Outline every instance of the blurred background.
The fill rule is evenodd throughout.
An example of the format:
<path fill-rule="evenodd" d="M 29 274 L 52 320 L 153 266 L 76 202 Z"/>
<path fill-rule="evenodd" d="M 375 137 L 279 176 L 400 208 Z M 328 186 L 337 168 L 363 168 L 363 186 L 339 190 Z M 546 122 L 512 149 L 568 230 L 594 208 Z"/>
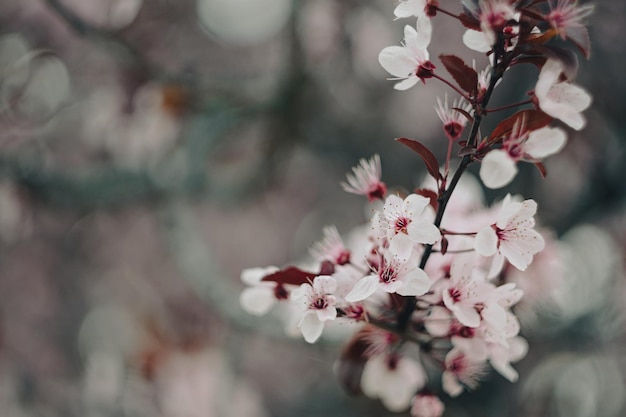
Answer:
<path fill-rule="evenodd" d="M 383 47 L 400 43 L 404 21 L 393 21 L 394 0 L 3 0 L 0 4 L 0 417 L 236 417 L 391 416 L 377 401 L 346 396 L 331 371 L 342 342 L 330 340 L 312 346 L 285 336 L 281 319 L 249 317 L 239 306 L 242 268 L 284 264 L 302 259 L 325 225 L 335 224 L 343 234 L 369 219 L 363 199 L 343 192 L 339 184 L 358 159 L 380 153 L 386 183 L 410 190 L 424 179 L 423 163 L 392 139 L 402 136 L 421 140 L 442 158 L 447 142 L 432 106 L 447 89 L 433 80 L 405 92 L 396 92 L 376 58 Z M 514 385 L 492 374 L 478 391 L 447 402 L 446 417 L 491 416 L 619 417 L 626 415 L 626 349 L 624 260 L 626 252 L 626 81 L 626 50 L 623 43 L 624 2 L 598 1 L 590 22 L 592 60 L 582 63 L 577 81 L 594 95 L 586 130 L 570 133 L 566 150 L 546 161 L 548 176 L 544 181 L 529 163 L 507 190 L 539 201 L 539 220 L 569 260 L 564 268 L 527 284 L 526 291 L 534 295 L 518 309 L 531 352 L 517 366 L 521 380 Z M 482 68 L 487 63 L 459 42 L 464 29 L 445 16 L 436 17 L 430 50 L 436 66 L 438 53 L 454 53 Z M 534 88 L 535 68 L 514 69 L 495 92 L 494 105 Z M 502 198 L 506 191 L 487 192 L 486 201 Z M 487 119 L 483 133 L 497 122 Z M 447 8 L 460 11 L 456 1 Z"/>

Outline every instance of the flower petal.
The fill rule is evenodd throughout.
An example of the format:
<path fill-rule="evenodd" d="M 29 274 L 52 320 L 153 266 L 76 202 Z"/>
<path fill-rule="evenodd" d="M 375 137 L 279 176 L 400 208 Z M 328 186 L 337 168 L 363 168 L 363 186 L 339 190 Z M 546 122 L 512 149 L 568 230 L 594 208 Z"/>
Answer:
<path fill-rule="evenodd" d="M 394 11 L 394 15 L 398 18 L 405 18 L 407 17 L 424 15 L 426 3 L 425 0 L 406 0 L 400 2 Z"/>
<path fill-rule="evenodd" d="M 355 285 L 351 291 L 346 295 L 345 300 L 349 302 L 356 302 L 361 301 L 369 297 L 375 293 L 379 287 L 379 277 L 376 275 L 370 275 L 360 279 Z"/>
<path fill-rule="evenodd" d="M 508 152 L 499 149 L 495 149 L 488 153 L 482 160 L 479 175 L 485 186 L 492 189 L 495 189 L 503 187 L 511 182 L 517 173 L 517 169 L 515 161 L 509 156 Z"/>
<path fill-rule="evenodd" d="M 417 220 L 419 221 L 413 221 L 408 225 L 407 230 L 408 235 L 411 240 L 418 243 L 429 244 L 433 244 L 437 242 L 441 237 L 440 229 L 430 222 Z"/>
<path fill-rule="evenodd" d="M 299 325 L 301 331 L 305 341 L 309 343 L 313 343 L 318 340 L 322 333 L 324 327 L 324 323 L 319 320 L 316 314 L 310 313 L 304 315 Z"/>
<path fill-rule="evenodd" d="M 404 91 L 412 87 L 418 83 L 419 79 L 416 77 L 410 77 L 395 84 L 393 88 L 396 90 L 400 91 Z"/>
<path fill-rule="evenodd" d="M 276 301 L 272 287 L 253 287 L 245 288 L 240 295 L 240 299 L 239 299 L 241 307 L 248 313 L 253 315 L 260 316 L 265 315 L 272 307 Z"/>
<path fill-rule="evenodd" d="M 477 253 L 483 256 L 490 256 L 494 255 L 497 251 L 498 238 L 496 232 L 491 226 L 487 226 L 479 231 L 476 236 L 474 242 L 474 247 Z"/>
<path fill-rule="evenodd" d="M 489 52 L 492 48 L 492 46 L 489 42 L 487 37 L 483 32 L 469 29 L 463 34 L 463 42 L 468 48 L 478 52 L 483 53 Z"/>
<path fill-rule="evenodd" d="M 397 291 L 398 294 L 405 296 L 417 296 L 425 294 L 430 288 L 431 282 L 427 274 L 423 270 L 418 268 L 409 272 L 405 275 L 402 278 L 403 285 Z"/>
<path fill-rule="evenodd" d="M 567 135 L 563 129 L 557 128 L 544 127 L 544 128 L 533 131 L 529 134 L 529 138 L 524 145 L 524 152 L 531 156 L 532 158 L 541 159 L 557 153 L 564 147 L 567 140 Z"/>
<path fill-rule="evenodd" d="M 418 64 L 407 48 L 398 46 L 389 46 L 382 50 L 379 55 L 379 62 L 385 70 L 394 76 L 404 79 L 415 73 Z"/>

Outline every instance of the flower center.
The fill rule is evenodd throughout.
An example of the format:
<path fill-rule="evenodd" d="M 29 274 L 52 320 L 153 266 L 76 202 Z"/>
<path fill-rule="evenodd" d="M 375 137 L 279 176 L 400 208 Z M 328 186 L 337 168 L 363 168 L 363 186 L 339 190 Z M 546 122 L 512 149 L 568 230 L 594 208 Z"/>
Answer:
<path fill-rule="evenodd" d="M 311 304 L 311 306 L 313 309 L 317 309 L 322 310 L 328 307 L 328 303 L 326 299 L 326 297 L 318 297 L 318 298 L 314 300 Z"/>
<path fill-rule="evenodd" d="M 460 123 L 456 121 L 452 121 L 447 123 L 444 125 L 444 130 L 448 136 L 451 140 L 455 140 L 458 139 L 463 130 L 463 125 Z"/>
<path fill-rule="evenodd" d="M 450 288 L 448 291 L 450 296 L 455 303 L 460 301 L 462 297 L 461 291 L 457 288 Z"/>
<path fill-rule="evenodd" d="M 395 222 L 394 229 L 396 234 L 401 232 L 406 234 L 407 232 L 407 227 L 411 221 L 409 218 L 403 217 L 398 217 Z"/>
<path fill-rule="evenodd" d="M 385 283 L 389 283 L 395 281 L 397 274 L 396 270 L 391 266 L 386 266 L 379 272 L 380 282 Z"/>

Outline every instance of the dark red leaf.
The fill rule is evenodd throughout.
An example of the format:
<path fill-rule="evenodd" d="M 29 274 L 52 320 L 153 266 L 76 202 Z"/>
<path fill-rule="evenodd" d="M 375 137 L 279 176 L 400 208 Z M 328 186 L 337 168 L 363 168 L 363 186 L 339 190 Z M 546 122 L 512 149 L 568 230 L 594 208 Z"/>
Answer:
<path fill-rule="evenodd" d="M 270 281 L 275 282 L 281 284 L 296 285 L 298 286 L 304 283 L 308 283 L 314 279 L 318 274 L 305 271 L 293 266 L 290 266 L 273 273 L 266 276 L 261 281 Z"/>
<path fill-rule="evenodd" d="M 462 89 L 475 97 L 478 84 L 478 74 L 474 69 L 465 64 L 462 59 L 454 55 L 440 55 L 439 57 L 445 67 L 455 80 L 460 87 Z"/>
<path fill-rule="evenodd" d="M 473 123 L 474 120 L 472 116 L 468 112 L 463 109 L 455 107 L 451 108 L 464 116 L 470 123 Z"/>
<path fill-rule="evenodd" d="M 547 176 L 547 171 L 543 163 L 539 162 L 535 162 L 534 165 L 536 166 L 540 173 L 543 179 L 544 178 Z"/>
<path fill-rule="evenodd" d="M 539 110 L 522 110 L 517 112 L 510 117 L 504 120 L 498 124 L 489 137 L 489 142 L 495 141 L 497 139 L 503 137 L 508 137 L 511 133 L 516 123 L 524 123 L 524 130 L 531 131 L 539 129 L 548 125 L 552 121 L 551 117 Z"/>
<path fill-rule="evenodd" d="M 436 192 L 432 190 L 424 188 L 419 188 L 414 190 L 414 193 L 420 195 L 429 199 L 430 200 L 430 204 L 435 211 L 437 210 L 438 206 L 438 196 Z"/>
<path fill-rule="evenodd" d="M 458 156 L 461 157 L 468 155 L 472 155 L 476 154 L 477 151 L 475 147 L 471 146 L 465 146 L 461 148 L 458 153 Z"/>
<path fill-rule="evenodd" d="M 434 154 L 425 146 L 418 141 L 406 138 L 397 138 L 396 141 L 400 142 L 414 151 L 422 158 L 425 164 L 428 171 L 433 178 L 438 181 L 442 180 L 443 178 L 439 171 L 439 164 Z"/>
<path fill-rule="evenodd" d="M 480 25 L 480 21 L 467 12 L 464 12 L 459 15 L 459 19 L 463 26 L 464 26 L 469 29 L 480 31 L 481 29 Z"/>
<path fill-rule="evenodd" d="M 528 7 L 529 8 L 525 8 L 517 9 L 521 12 L 522 16 L 527 17 L 539 22 L 544 21 L 546 20 L 545 16 L 543 16 L 537 9 L 533 10 L 532 8 Z"/>
<path fill-rule="evenodd" d="M 590 40 L 587 29 L 583 25 L 572 27 L 573 26 L 566 27 L 566 34 L 567 38 L 571 40 L 579 49 L 588 60 L 590 57 L 590 49 L 591 47 Z"/>

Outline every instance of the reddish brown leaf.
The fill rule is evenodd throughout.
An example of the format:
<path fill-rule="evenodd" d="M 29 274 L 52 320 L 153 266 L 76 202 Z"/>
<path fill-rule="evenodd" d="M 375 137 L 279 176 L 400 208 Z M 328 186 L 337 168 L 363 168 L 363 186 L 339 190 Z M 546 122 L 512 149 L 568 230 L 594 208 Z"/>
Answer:
<path fill-rule="evenodd" d="M 438 196 L 436 192 L 432 190 L 424 188 L 419 188 L 414 190 L 414 193 L 420 195 L 429 199 L 430 200 L 430 204 L 435 211 L 437 210 L 438 206 Z"/>
<path fill-rule="evenodd" d="M 480 21 L 478 20 L 470 14 L 466 12 L 464 12 L 459 15 L 459 19 L 463 26 L 464 26 L 469 29 L 480 31 L 481 29 L 480 25 Z"/>
<path fill-rule="evenodd" d="M 462 89 L 475 97 L 478 84 L 478 76 L 475 70 L 464 63 L 462 59 L 454 55 L 440 55 L 439 57 L 445 67 L 455 80 L 461 89 Z"/>
<path fill-rule="evenodd" d="M 433 178 L 438 181 L 442 180 L 443 178 L 439 171 L 439 164 L 434 154 L 425 146 L 418 141 L 406 138 L 397 138 L 396 141 L 400 142 L 414 151 L 422 158 L 425 164 L 428 171 Z"/>
<path fill-rule="evenodd" d="M 463 109 L 455 107 L 452 107 L 452 109 L 458 112 L 464 116 L 468 121 L 468 122 L 473 123 L 474 120 L 470 113 L 469 113 Z"/>
<path fill-rule="evenodd" d="M 535 162 L 534 164 L 539 171 L 543 179 L 544 178 L 547 176 L 547 171 L 543 163 L 539 162 Z"/>
<path fill-rule="evenodd" d="M 261 281 L 270 281 L 285 285 L 285 284 L 292 285 L 300 285 L 304 283 L 308 283 L 314 279 L 318 274 L 305 271 L 293 266 L 290 266 L 273 273 L 266 276 Z"/>
<path fill-rule="evenodd" d="M 516 123 L 524 123 L 525 129 L 527 131 L 531 131 L 539 129 L 548 125 L 552 121 L 551 117 L 539 110 L 521 110 L 499 123 L 489 137 L 489 142 L 495 141 L 497 139 L 503 137 L 508 137 L 511 133 Z"/>
<path fill-rule="evenodd" d="M 523 8 L 518 10 L 521 12 L 522 16 L 527 17 L 539 22 L 544 21 L 546 20 L 545 16 L 544 16 L 537 10 L 529 7 L 527 8 Z"/>
<path fill-rule="evenodd" d="M 457 155 L 460 157 L 462 157 L 468 155 L 472 155 L 476 154 L 477 151 L 475 147 L 471 146 L 464 146 L 459 150 Z"/>

